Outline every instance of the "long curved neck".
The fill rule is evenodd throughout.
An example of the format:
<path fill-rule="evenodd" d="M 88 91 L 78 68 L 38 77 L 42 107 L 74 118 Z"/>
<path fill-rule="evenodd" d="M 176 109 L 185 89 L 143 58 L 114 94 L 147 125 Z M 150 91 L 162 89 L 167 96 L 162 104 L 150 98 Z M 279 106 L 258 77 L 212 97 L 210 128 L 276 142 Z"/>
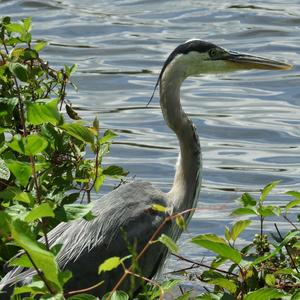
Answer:
<path fill-rule="evenodd" d="M 173 185 L 169 193 L 170 198 L 174 207 L 175 211 L 179 212 L 196 206 L 198 197 L 200 191 L 202 167 L 201 151 L 199 139 L 194 124 L 188 117 L 183 110 L 180 101 L 180 87 L 185 78 L 181 74 L 185 74 L 170 65 L 164 72 L 160 81 L 160 102 L 164 118 L 170 128 L 174 131 L 178 138 L 180 146 L 180 152 L 175 175 Z"/>

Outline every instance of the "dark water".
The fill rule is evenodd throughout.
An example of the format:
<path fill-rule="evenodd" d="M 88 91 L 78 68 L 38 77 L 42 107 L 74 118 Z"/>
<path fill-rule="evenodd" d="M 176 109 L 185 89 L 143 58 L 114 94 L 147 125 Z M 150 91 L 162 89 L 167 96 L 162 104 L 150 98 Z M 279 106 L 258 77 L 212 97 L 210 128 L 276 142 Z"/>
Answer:
<path fill-rule="evenodd" d="M 185 255 L 198 258 L 202 253 L 187 241 L 191 235 L 207 232 L 222 233 L 224 224 L 229 224 L 234 221 L 228 214 L 234 206 L 234 200 L 244 191 L 257 193 L 262 186 L 271 181 L 280 179 L 281 183 L 275 194 L 290 190 L 300 190 L 300 106 L 299 78 L 300 48 L 300 1 L 206 1 L 187 0 L 153 1 L 81 1 L 77 0 L 47 1 L 0 1 L 1 15 L 9 15 L 18 18 L 33 16 L 33 37 L 45 39 L 51 44 L 44 52 L 45 57 L 57 67 L 67 64 L 78 63 L 79 69 L 74 79 L 79 88 L 79 92 L 70 92 L 69 98 L 81 112 L 85 119 L 91 120 L 98 114 L 103 128 L 111 128 L 120 135 L 106 162 L 121 165 L 139 179 L 150 181 L 163 190 L 169 190 L 171 183 L 178 150 L 176 138 L 164 124 L 156 96 L 149 109 L 145 108 L 154 86 L 161 67 L 169 52 L 177 45 L 191 38 L 198 38 L 213 42 L 227 48 L 279 59 L 294 64 L 293 70 L 284 72 L 274 71 L 251 71 L 215 76 L 203 76 L 187 80 L 182 90 L 182 101 L 185 109 L 190 114 L 199 130 L 202 145 L 204 162 L 204 179 L 199 208 L 189 226 L 189 230 L 180 241 Z M 287 196 L 275 196 L 272 203 L 282 204 L 287 200 Z M 113 183 L 109 183 L 101 192 L 107 192 Z"/>

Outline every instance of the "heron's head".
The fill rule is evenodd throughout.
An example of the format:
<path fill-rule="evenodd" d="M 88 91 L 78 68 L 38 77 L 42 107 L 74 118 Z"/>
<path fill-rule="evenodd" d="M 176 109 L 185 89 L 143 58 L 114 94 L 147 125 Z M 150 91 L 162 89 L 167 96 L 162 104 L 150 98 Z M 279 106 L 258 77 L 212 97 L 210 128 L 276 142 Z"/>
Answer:
<path fill-rule="evenodd" d="M 160 79 L 162 79 L 164 74 L 172 71 L 173 76 L 185 78 L 192 75 L 214 73 L 220 73 L 241 70 L 254 69 L 277 70 L 289 70 L 292 66 L 286 63 L 257 56 L 249 55 L 227 50 L 223 48 L 210 43 L 199 40 L 189 40 L 183 44 L 179 45 L 170 55 L 166 61 L 160 75 Z"/>

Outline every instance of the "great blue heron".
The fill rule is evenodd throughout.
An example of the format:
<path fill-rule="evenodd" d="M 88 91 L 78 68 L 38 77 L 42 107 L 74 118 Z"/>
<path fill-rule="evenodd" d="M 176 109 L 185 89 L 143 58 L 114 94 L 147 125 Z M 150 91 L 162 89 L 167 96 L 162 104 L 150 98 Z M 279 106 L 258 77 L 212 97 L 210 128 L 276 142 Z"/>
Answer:
<path fill-rule="evenodd" d="M 210 43 L 199 40 L 191 40 L 180 45 L 170 54 L 161 71 L 157 83 L 160 87 L 160 103 L 163 115 L 167 124 L 174 132 L 179 140 L 180 152 L 172 188 L 168 193 L 164 193 L 154 188 L 150 183 L 142 182 L 134 182 L 123 185 L 95 202 L 92 212 L 95 217 L 92 221 L 78 220 L 67 223 L 62 223 L 49 232 L 49 242 L 51 246 L 55 244 L 64 244 L 56 258 L 61 269 L 67 269 L 72 271 L 73 277 L 66 287 L 66 291 L 77 290 L 91 286 L 101 280 L 105 281 L 103 285 L 92 291 L 95 295 L 101 296 L 112 289 L 122 274 L 122 268 L 102 275 L 98 275 L 98 266 L 106 259 L 113 256 L 124 257 L 128 255 L 128 245 L 136 245 L 137 253 L 141 250 L 166 217 L 165 213 L 152 209 L 154 204 L 158 204 L 168 208 L 170 212 L 177 213 L 196 206 L 201 184 L 202 172 L 201 148 L 195 126 L 183 110 L 180 101 L 180 88 L 182 83 L 187 77 L 192 75 L 250 69 L 266 69 L 283 70 L 291 68 L 288 64 L 260 57 L 229 51 Z M 142 275 L 149 278 L 153 277 L 164 262 L 168 252 L 164 245 L 155 242 L 140 259 L 139 266 Z M 7 273 L 0 283 L 0 289 L 19 283 L 23 284 L 29 281 L 36 272 L 31 269 L 27 271 L 17 268 Z M 181 230 L 170 221 L 161 231 L 176 240 L 180 236 Z M 130 291 L 130 281 L 128 277 L 119 288 Z M 136 291 L 141 284 L 137 282 L 131 292 Z M 184 215 L 188 222 L 193 213 Z M 8 296 L 0 295 L 1 300 Z"/>

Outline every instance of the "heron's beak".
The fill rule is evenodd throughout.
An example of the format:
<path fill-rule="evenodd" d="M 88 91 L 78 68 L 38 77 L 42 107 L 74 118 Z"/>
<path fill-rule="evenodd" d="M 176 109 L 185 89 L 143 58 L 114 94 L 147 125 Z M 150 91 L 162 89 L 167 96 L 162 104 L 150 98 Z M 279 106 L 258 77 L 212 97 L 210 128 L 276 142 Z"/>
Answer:
<path fill-rule="evenodd" d="M 225 59 L 230 62 L 234 63 L 238 69 L 254 69 L 275 70 L 288 70 L 292 68 L 292 65 L 274 60 L 268 59 L 262 57 L 254 56 L 246 54 L 242 54 L 237 52 L 229 51 L 228 54 Z"/>

